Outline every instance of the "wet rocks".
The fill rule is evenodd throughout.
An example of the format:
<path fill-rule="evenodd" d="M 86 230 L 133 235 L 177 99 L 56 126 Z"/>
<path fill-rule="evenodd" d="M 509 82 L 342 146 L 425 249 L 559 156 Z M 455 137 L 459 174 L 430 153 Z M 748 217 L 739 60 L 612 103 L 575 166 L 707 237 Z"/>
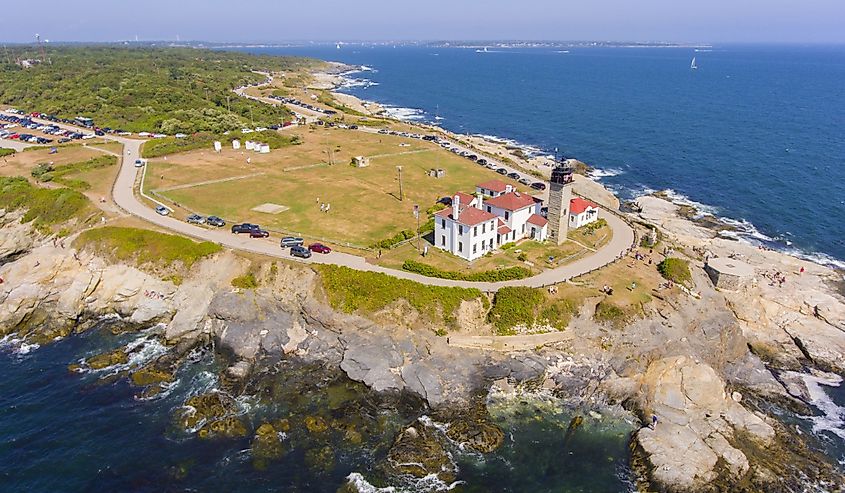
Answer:
<path fill-rule="evenodd" d="M 485 419 L 475 420 L 466 419 L 450 423 L 446 433 L 449 438 L 478 452 L 483 453 L 490 453 L 498 449 L 502 444 L 504 440 L 504 433 L 499 427 Z"/>
<path fill-rule="evenodd" d="M 304 419 L 304 423 L 309 433 L 316 434 L 325 433 L 328 429 L 328 425 L 325 420 L 325 419 L 319 416 L 308 416 Z"/>
<path fill-rule="evenodd" d="M 93 370 L 97 370 L 120 364 L 125 364 L 128 360 L 128 355 L 122 347 L 115 350 L 105 353 L 98 354 L 88 358 L 85 361 L 86 365 Z"/>
<path fill-rule="evenodd" d="M 386 461 L 382 463 L 381 467 L 387 474 L 395 476 L 408 475 L 418 478 L 435 475 L 442 481 L 449 483 L 453 482 L 457 476 L 457 467 L 447 450 L 444 439 L 437 430 L 418 420 L 414 425 L 407 428 L 398 435 L 388 453 Z"/>
<path fill-rule="evenodd" d="M 237 404 L 233 398 L 227 394 L 220 392 L 212 392 L 195 396 L 188 399 L 183 407 L 178 411 L 176 416 L 177 422 L 181 428 L 187 431 L 194 431 L 206 424 L 233 414 L 237 413 Z"/>
<path fill-rule="evenodd" d="M 254 466 L 258 469 L 264 469 L 269 461 L 275 460 L 281 458 L 285 451 L 280 434 L 283 430 L 278 429 L 273 423 L 264 423 L 257 429 L 254 437 L 251 443 L 251 450 Z"/>

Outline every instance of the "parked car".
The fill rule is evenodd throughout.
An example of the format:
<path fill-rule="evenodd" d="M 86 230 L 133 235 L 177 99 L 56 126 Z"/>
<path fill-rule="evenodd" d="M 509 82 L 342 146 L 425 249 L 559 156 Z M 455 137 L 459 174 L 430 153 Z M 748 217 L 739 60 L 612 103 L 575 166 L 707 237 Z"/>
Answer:
<path fill-rule="evenodd" d="M 226 225 L 225 221 L 220 218 L 216 216 L 209 216 L 206 220 L 206 224 L 217 227 L 222 227 Z"/>
<path fill-rule="evenodd" d="M 303 246 L 304 242 L 303 238 L 299 237 L 291 237 L 283 237 L 280 242 L 280 246 L 283 248 L 298 246 Z"/>
<path fill-rule="evenodd" d="M 499 174 L 502 175 L 507 175 L 508 173 L 507 169 L 503 168 L 499 168 L 495 171 Z"/>
<path fill-rule="evenodd" d="M 524 185 L 529 185 L 531 182 L 528 178 L 524 177 L 518 180 L 518 182 Z"/>
<path fill-rule="evenodd" d="M 205 224 L 206 220 L 206 218 L 200 215 L 196 214 L 190 214 L 186 219 L 187 222 L 193 224 Z"/>
<path fill-rule="evenodd" d="M 249 232 L 250 239 L 251 238 L 266 238 L 270 236 L 268 231 L 261 229 L 254 229 Z"/>
<path fill-rule="evenodd" d="M 518 180 L 520 177 L 519 173 L 513 172 L 511 172 L 507 174 L 508 177 L 515 180 Z"/>
<path fill-rule="evenodd" d="M 536 190 L 545 190 L 546 188 L 546 184 L 542 182 L 535 182 L 530 185 L 531 187 L 532 188 Z"/>
<path fill-rule="evenodd" d="M 143 167 L 145 163 L 144 160 L 140 159 L 136 159 L 134 165 L 138 168 Z"/>
<path fill-rule="evenodd" d="M 160 205 L 155 208 L 155 212 L 163 216 L 167 216 L 170 214 L 170 210 L 167 207 Z"/>
<path fill-rule="evenodd" d="M 308 249 L 313 252 L 324 254 L 327 254 L 331 252 L 331 248 L 327 246 L 320 243 L 314 243 L 310 245 L 309 245 Z"/>
<path fill-rule="evenodd" d="M 310 250 L 300 245 L 296 246 L 292 246 L 290 249 L 290 254 L 293 256 L 303 258 L 310 258 L 312 254 Z"/>
<path fill-rule="evenodd" d="M 261 229 L 258 225 L 247 223 L 241 224 L 236 224 L 231 227 L 231 231 L 236 234 L 245 233 L 250 233 L 251 231 Z"/>

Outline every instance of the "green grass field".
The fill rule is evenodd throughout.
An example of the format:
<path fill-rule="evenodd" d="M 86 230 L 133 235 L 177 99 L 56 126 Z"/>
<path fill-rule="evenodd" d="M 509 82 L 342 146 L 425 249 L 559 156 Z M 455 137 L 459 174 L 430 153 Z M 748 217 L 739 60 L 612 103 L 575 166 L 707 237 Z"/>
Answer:
<path fill-rule="evenodd" d="M 459 190 L 472 192 L 476 183 L 501 177 L 495 173 L 424 141 L 338 129 L 297 130 L 303 144 L 286 147 L 265 155 L 230 150 L 217 154 L 210 149 L 189 152 L 150 162 L 145 188 L 186 207 L 204 214 L 214 214 L 232 221 L 251 221 L 274 230 L 294 233 L 331 242 L 366 246 L 404 230 L 417 227 L 412 208 L 417 203 L 423 211 L 441 198 Z M 275 215 L 255 212 L 250 209 L 265 203 L 272 203 L 288 207 L 287 211 Z M 350 166 L 351 157 L 359 155 L 371 156 L 370 167 L 358 168 Z M 446 169 L 446 177 L 437 179 L 425 174 L 432 168 Z M 404 201 L 400 202 L 397 166 L 402 166 Z M 185 185 L 236 177 L 245 178 L 174 189 Z M 330 213 L 320 212 L 320 203 L 331 203 Z M 327 164 L 333 158 L 335 165 Z"/>

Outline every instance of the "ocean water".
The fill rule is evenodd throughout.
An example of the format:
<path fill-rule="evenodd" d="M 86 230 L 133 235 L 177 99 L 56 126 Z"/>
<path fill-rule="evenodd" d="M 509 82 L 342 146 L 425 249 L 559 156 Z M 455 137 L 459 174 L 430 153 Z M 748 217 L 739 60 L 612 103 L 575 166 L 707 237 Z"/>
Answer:
<path fill-rule="evenodd" d="M 487 53 L 477 53 L 475 49 L 420 46 L 376 46 L 354 45 L 321 45 L 244 49 L 255 53 L 303 55 L 368 67 L 355 75 L 343 91 L 391 106 L 391 113 L 399 117 L 434 122 L 454 132 L 499 136 L 551 155 L 556 147 L 561 155 L 579 159 L 598 168 L 601 181 L 627 199 L 654 190 L 671 189 L 679 200 L 692 202 L 739 227 L 744 238 L 845 268 L 845 46 L 718 46 L 705 50 L 686 48 L 576 48 L 492 49 Z M 696 56 L 698 70 L 690 70 L 691 57 Z"/>
<path fill-rule="evenodd" d="M 202 439 L 175 426 L 175 415 L 188 397 L 220 387 L 216 375 L 222 368 L 210 351 L 192 353 L 191 361 L 176 373 L 177 381 L 166 395 L 150 400 L 137 399 L 139 389 L 131 387 L 125 377 L 114 375 L 121 367 L 83 373 L 69 372 L 67 365 L 124 344 L 136 344 L 144 348 L 129 363 L 140 366 L 162 352 L 153 335 L 146 333 L 113 336 L 109 331 L 93 330 L 36 349 L 6 340 L 0 343 L 0 492 L 265 492 L 269 491 L 334 493 L 351 477 L 364 491 L 395 493 L 428 491 L 483 492 L 627 492 L 631 491 L 627 443 L 634 426 L 623 417 L 585 418 L 584 425 L 571 434 L 566 431 L 574 414 L 565 408 L 534 405 L 528 401 L 498 405 L 493 416 L 508 437 L 500 450 L 485 457 L 450 443 L 447 448 L 459 467 L 459 484 L 449 485 L 430 480 L 395 480 L 392 489 L 379 482 L 376 464 L 384 458 L 398 430 L 420 418 L 429 426 L 438 427 L 412 400 L 389 407 L 360 385 L 311 369 L 299 369 L 283 364 L 280 371 L 249 387 L 237 401 L 249 434 L 243 438 Z M 284 438 L 285 457 L 257 469 L 250 453 L 251 434 L 263 422 L 289 418 L 292 426 Z M 348 443 L 340 433 L 307 434 L 303 417 L 315 414 L 325 416 L 327 421 L 353 424 L 362 437 L 362 444 Z M 327 447 L 334 453 L 333 467 L 322 469 L 308 456 Z"/>

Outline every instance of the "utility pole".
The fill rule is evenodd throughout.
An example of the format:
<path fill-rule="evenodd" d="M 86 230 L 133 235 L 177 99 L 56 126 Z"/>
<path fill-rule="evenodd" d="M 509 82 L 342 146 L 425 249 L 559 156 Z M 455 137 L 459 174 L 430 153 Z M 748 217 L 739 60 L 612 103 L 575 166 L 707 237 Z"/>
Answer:
<path fill-rule="evenodd" d="M 417 229 L 416 227 L 417 235 L 417 250 L 421 253 L 421 245 L 420 222 L 420 212 L 419 205 L 415 203 L 414 208 L 414 215 L 417 221 Z"/>
<path fill-rule="evenodd" d="M 402 181 L 402 166 L 396 166 L 398 172 L 399 186 L 399 200 L 402 201 L 404 200 Z"/>
<path fill-rule="evenodd" d="M 230 104 L 230 96 L 227 95 L 226 99 L 227 101 L 227 112 L 231 113 Z"/>
<path fill-rule="evenodd" d="M 250 115 L 252 126 L 255 127 L 253 115 L 253 110 L 251 104 L 250 107 Z"/>

